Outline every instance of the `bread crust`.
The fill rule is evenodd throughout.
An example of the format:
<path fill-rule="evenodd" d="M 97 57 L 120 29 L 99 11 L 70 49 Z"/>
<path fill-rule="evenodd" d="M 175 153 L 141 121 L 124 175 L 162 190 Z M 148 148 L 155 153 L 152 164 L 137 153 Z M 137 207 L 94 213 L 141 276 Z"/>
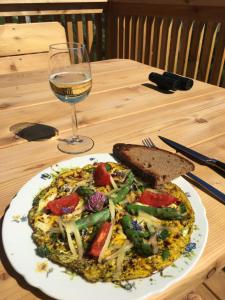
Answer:
<path fill-rule="evenodd" d="M 143 180 L 148 182 L 153 188 L 155 188 L 172 180 L 179 176 L 186 174 L 186 173 L 194 170 L 194 164 L 188 160 L 182 157 L 177 154 L 170 152 L 166 150 L 155 147 L 149 148 L 141 145 L 131 144 L 118 143 L 113 146 L 113 155 L 121 162 L 127 166 L 138 176 Z M 142 163 L 137 162 L 137 157 L 133 157 L 128 151 L 135 148 L 138 149 L 144 156 L 147 152 L 149 155 L 149 157 L 155 153 L 165 156 L 168 155 L 172 161 L 174 157 L 179 163 L 179 168 L 182 164 L 182 172 L 181 169 L 175 177 L 170 174 L 165 174 L 165 170 L 158 170 L 158 172 L 154 171 L 150 168 L 146 168 Z"/>

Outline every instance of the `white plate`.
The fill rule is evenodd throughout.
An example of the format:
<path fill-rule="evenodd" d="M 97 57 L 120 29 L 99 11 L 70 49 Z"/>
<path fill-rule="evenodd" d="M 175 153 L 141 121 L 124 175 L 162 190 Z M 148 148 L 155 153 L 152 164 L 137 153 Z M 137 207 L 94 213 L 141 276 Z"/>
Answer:
<path fill-rule="evenodd" d="M 130 291 L 116 287 L 111 283 L 89 283 L 78 276 L 73 276 L 65 272 L 64 268 L 52 263 L 45 258 L 41 258 L 34 253 L 36 247 L 31 238 L 32 231 L 27 221 L 26 217 L 32 205 L 32 201 L 42 188 L 47 187 L 51 182 L 52 178 L 48 178 L 48 174 L 52 174 L 62 168 L 81 167 L 89 163 L 97 162 L 115 161 L 113 157 L 109 154 L 96 154 L 75 158 L 61 162 L 53 166 L 46 169 L 35 176 L 23 186 L 11 203 L 9 208 L 6 213 L 4 218 L 2 230 L 3 243 L 8 259 L 17 272 L 24 276 L 27 282 L 31 285 L 38 288 L 48 295 L 57 299 L 70 300 L 90 299 L 107 300 L 121 299 L 126 300 L 143 299 L 152 295 L 163 291 L 186 275 L 194 266 L 199 259 L 202 253 L 206 243 L 208 234 L 208 226 L 205 209 L 198 194 L 190 184 L 181 177 L 173 181 L 186 193 L 195 212 L 195 229 L 191 238 L 192 245 L 197 246 L 192 251 L 188 252 L 177 260 L 173 265 L 165 269 L 161 275 L 157 273 L 148 278 L 129 281 L 134 286 Z M 44 265 L 42 273 L 37 271 L 37 266 L 40 266 L 40 262 Z"/>

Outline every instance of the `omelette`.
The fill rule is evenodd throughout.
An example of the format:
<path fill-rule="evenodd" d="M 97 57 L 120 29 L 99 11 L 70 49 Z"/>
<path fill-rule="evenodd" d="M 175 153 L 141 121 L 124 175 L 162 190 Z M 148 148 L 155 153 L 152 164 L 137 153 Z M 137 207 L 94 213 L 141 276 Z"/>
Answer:
<path fill-rule="evenodd" d="M 40 257 L 45 257 L 55 263 L 65 267 L 68 271 L 75 272 L 90 282 L 109 282 L 120 283 L 126 280 L 148 277 L 170 265 L 181 256 L 190 240 L 194 222 L 194 212 L 185 194 L 177 185 L 170 183 L 161 186 L 157 189 L 152 189 L 150 185 L 134 175 L 130 169 L 119 163 L 108 162 L 88 164 L 81 168 L 65 169 L 56 174 L 48 187 L 40 191 L 33 201 L 33 205 L 28 215 L 29 223 L 32 228 L 32 238 L 37 247 L 35 251 Z"/>

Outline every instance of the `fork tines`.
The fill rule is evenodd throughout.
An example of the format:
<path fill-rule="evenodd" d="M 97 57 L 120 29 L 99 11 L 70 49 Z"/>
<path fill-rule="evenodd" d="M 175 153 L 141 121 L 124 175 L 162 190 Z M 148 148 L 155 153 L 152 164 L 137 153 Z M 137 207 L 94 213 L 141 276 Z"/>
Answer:
<path fill-rule="evenodd" d="M 147 147 L 155 147 L 154 142 L 150 139 L 152 138 L 146 138 L 142 140 L 142 143 Z"/>

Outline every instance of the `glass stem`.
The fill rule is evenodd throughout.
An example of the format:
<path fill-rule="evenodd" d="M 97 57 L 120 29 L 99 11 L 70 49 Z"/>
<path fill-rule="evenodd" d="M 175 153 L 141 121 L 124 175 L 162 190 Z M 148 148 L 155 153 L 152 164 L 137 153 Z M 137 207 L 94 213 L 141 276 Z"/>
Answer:
<path fill-rule="evenodd" d="M 74 142 L 79 142 L 80 140 L 78 133 L 78 123 L 76 111 L 76 106 L 74 102 L 72 105 L 71 103 L 72 113 L 72 135 L 73 133 L 72 140 Z"/>

